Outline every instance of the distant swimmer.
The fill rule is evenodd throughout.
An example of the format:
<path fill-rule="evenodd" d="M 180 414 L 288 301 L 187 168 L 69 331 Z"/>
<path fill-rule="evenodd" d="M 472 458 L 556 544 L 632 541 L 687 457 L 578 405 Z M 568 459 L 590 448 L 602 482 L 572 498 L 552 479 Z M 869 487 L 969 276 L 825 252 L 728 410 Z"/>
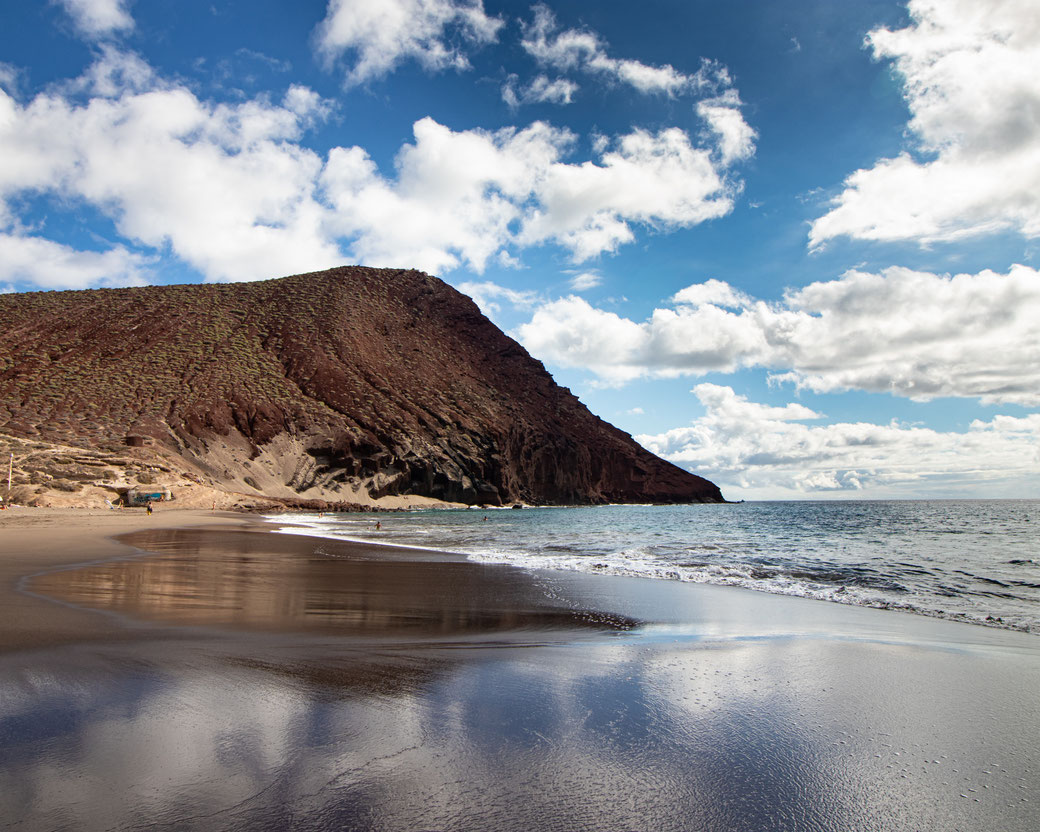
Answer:
<path fill-rule="evenodd" d="M 379 530 L 381 529 L 381 522 L 379 521 L 377 521 L 376 525 L 376 529 Z"/>

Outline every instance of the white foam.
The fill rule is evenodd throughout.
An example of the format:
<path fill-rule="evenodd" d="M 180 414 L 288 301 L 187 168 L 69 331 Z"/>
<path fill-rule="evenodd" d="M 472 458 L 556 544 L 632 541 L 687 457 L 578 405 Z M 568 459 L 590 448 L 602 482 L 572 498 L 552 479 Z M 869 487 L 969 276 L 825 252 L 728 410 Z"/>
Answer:
<path fill-rule="evenodd" d="M 440 547 L 425 546 L 406 541 L 384 540 L 377 540 L 370 537 L 356 537 L 345 534 L 298 527 L 283 527 L 275 530 L 281 533 L 375 546 L 391 548 L 405 548 L 447 555 L 464 553 L 455 553 Z"/>
<path fill-rule="evenodd" d="M 948 620 L 962 621 L 999 628 L 1032 632 L 1030 625 L 1007 620 L 996 621 L 961 611 L 936 610 L 925 605 L 896 601 L 881 594 L 859 588 L 817 583 L 781 576 L 765 579 L 751 577 L 750 568 L 745 565 L 693 567 L 666 564 L 631 556 L 616 560 L 600 557 L 533 556 L 519 553 L 489 551 L 467 555 L 470 560 L 505 563 L 521 568 L 566 571 L 736 587 L 772 594 L 826 601 L 848 605 L 900 611 Z"/>
<path fill-rule="evenodd" d="M 531 528 L 540 534 L 521 533 L 515 525 L 490 529 L 482 524 L 444 525 L 409 521 L 402 524 L 386 518 L 383 532 L 371 532 L 372 517 L 321 519 L 310 516 L 284 517 L 268 518 L 280 524 L 279 532 L 382 546 L 403 546 L 431 552 L 460 554 L 475 562 L 501 563 L 532 570 L 554 570 L 738 587 L 768 593 L 885 609 L 894 609 L 935 617 L 1028 631 L 1034 629 L 1029 620 L 1003 610 L 1000 619 L 987 617 L 988 609 L 975 612 L 962 596 L 954 609 L 941 609 L 935 597 L 909 587 L 905 595 L 861 586 L 852 586 L 784 575 L 780 566 L 774 574 L 763 576 L 760 565 L 732 560 L 694 565 L 668 562 L 659 543 L 623 546 L 616 550 L 579 554 L 560 553 L 568 538 L 553 540 L 550 551 L 537 551 L 538 547 L 546 544 L 545 529 Z M 687 553 L 744 548 L 731 541 L 725 547 L 691 539 Z M 610 536 L 598 543 L 583 529 L 573 533 L 593 546 L 610 546 Z M 677 557 L 683 548 L 674 537 L 663 542 Z M 441 546 L 422 545 L 418 540 L 443 539 Z M 284 525 L 289 518 L 293 525 Z"/>

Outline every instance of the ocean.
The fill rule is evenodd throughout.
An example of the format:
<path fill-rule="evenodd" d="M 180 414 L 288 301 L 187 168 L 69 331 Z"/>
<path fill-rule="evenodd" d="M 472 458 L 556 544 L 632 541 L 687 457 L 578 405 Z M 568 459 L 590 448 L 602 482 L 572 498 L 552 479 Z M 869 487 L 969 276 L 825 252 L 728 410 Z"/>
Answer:
<path fill-rule="evenodd" d="M 674 506 L 628 505 L 510 509 L 440 509 L 380 514 L 290 514 L 270 518 L 286 532 L 338 539 L 403 545 L 461 554 L 474 561 L 509 563 L 522 568 L 564 570 L 745 587 L 751 590 L 908 612 L 1040 634 L 1040 500 L 925 500 L 921 501 L 796 501 Z"/>

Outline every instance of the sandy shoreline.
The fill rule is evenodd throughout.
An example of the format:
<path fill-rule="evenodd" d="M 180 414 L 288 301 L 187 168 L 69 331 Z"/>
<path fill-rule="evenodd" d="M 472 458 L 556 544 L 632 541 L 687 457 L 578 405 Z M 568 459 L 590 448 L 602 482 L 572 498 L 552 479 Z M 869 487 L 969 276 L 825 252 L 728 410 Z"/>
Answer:
<path fill-rule="evenodd" d="M 267 533 L 259 517 L 163 509 L 154 514 L 26 509 L 0 515 L 0 736 L 0 815 L 11 829 L 424 829 L 867 830 L 972 829 L 1033 830 L 1039 823 L 1040 650 L 1035 636 L 887 612 L 717 587 L 579 574 L 537 573 L 437 556 Z M 74 607 L 18 590 L 21 577 L 41 572 L 33 587 L 74 601 Z M 62 565 L 103 560 L 88 569 L 57 571 Z M 158 554 L 123 559 L 136 547 Z"/>
<path fill-rule="evenodd" d="M 146 529 L 200 527 L 261 527 L 264 521 L 251 515 L 190 509 L 182 510 L 161 506 L 149 517 L 143 509 L 12 508 L 0 512 L 0 607 L 3 611 L 0 629 L 0 652 L 53 646 L 102 637 L 118 637 L 121 629 L 97 614 L 61 605 L 18 591 L 19 582 L 26 576 L 56 568 L 129 554 L 133 551 L 112 537 Z"/>

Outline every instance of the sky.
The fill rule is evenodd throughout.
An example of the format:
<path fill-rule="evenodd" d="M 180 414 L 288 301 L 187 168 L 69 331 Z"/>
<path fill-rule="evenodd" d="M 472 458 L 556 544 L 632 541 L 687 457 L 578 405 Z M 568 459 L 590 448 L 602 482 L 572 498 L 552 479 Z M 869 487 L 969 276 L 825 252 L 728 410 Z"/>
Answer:
<path fill-rule="evenodd" d="M 729 499 L 1040 498 L 1040 7 L 1034 0 L 856 0 L 786 0 L 511 3 L 492 0 L 54 0 L 31 3 L 0 0 L 0 292 L 268 279 L 351 263 L 426 270 L 466 293 L 595 413 L 630 433 L 648 449 L 719 484 Z"/>

